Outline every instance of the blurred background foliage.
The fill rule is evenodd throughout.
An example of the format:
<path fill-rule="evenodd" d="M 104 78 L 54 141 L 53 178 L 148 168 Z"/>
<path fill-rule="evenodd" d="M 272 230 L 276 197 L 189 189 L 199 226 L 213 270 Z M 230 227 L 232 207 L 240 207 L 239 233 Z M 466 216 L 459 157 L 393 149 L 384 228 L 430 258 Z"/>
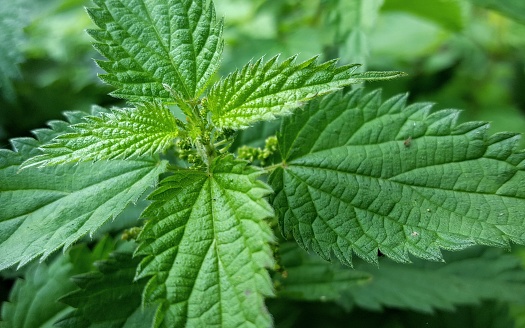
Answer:
<path fill-rule="evenodd" d="M 277 53 L 285 57 L 298 53 L 301 60 L 319 54 L 322 59 L 340 58 L 340 63 L 362 63 L 361 70 L 400 70 L 408 73 L 408 77 L 388 82 L 371 83 L 365 88 L 382 88 L 385 98 L 401 92 L 409 92 L 411 101 L 435 102 L 437 108 L 459 108 L 465 110 L 460 120 L 479 120 L 492 122 L 492 132 L 503 131 L 525 132 L 525 0 L 215 0 L 218 16 L 225 19 L 225 51 L 220 75 L 224 75 L 262 56 L 270 57 Z M 461 257 L 480 259 L 478 266 L 461 269 L 469 275 L 484 274 L 479 291 L 472 285 L 463 293 L 480 293 L 476 297 L 462 294 L 462 279 L 449 291 L 466 297 L 454 302 L 438 293 L 432 297 L 436 284 L 449 276 L 431 278 L 417 261 L 399 274 L 413 276 L 417 287 L 409 282 L 390 278 L 362 265 L 355 265 L 359 272 L 348 272 L 348 268 L 334 268 L 305 254 L 294 256 L 302 261 L 285 262 L 287 252 L 301 252 L 287 245 L 283 254 L 282 270 L 275 273 L 276 286 L 283 298 L 268 301 L 278 327 L 324 326 L 329 327 L 525 327 L 525 293 L 520 293 L 525 287 L 524 269 L 525 255 L 523 248 L 515 247 L 512 253 L 501 251 L 499 257 L 490 257 L 483 248 L 451 259 L 462 262 Z M 44 127 L 47 120 L 62 119 L 61 111 L 88 110 L 93 103 L 104 106 L 122 105 L 121 101 L 106 95 L 112 89 L 98 80 L 97 73 L 101 72 L 92 59 L 99 58 L 84 30 L 93 27 L 83 7 L 91 4 L 84 0 L 0 0 L 0 146 L 9 147 L 8 138 L 30 135 L 30 130 Z M 278 126 L 275 122 L 261 124 L 240 134 L 236 144 L 262 145 L 267 136 L 275 133 Z M 485 283 L 502 275 L 514 284 L 492 289 Z M 280 281 L 294 270 L 320 278 L 316 281 L 301 275 L 295 280 Z M 488 273 L 483 270 L 498 261 L 502 270 Z M 8 284 L 4 281 L 0 299 L 5 299 Z M 384 260 L 380 266 L 387 268 L 395 265 Z M 377 295 L 386 295 L 384 302 L 378 301 Z M 516 288 L 514 295 L 507 288 Z M 297 293 L 301 288 L 309 292 Z"/>

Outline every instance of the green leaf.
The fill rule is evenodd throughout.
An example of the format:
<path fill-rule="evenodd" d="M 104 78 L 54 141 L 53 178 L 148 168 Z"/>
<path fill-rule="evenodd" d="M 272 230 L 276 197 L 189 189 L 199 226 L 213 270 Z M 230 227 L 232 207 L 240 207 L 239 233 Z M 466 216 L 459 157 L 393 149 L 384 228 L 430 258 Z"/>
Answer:
<path fill-rule="evenodd" d="M 313 301 L 341 301 L 346 298 L 351 298 L 349 291 L 353 286 L 362 284 L 371 278 L 371 275 L 365 272 L 354 270 L 336 263 L 330 263 L 323 260 L 316 255 L 312 255 L 299 248 L 296 243 L 280 243 L 279 248 L 280 264 L 282 267 L 282 272 L 276 274 L 275 280 L 278 287 L 278 296 L 291 299 Z"/>
<path fill-rule="evenodd" d="M 0 57 L 0 87 L 4 96 L 9 100 L 14 100 L 15 95 L 11 79 L 20 76 L 18 66 L 24 59 L 24 55 L 22 52 L 22 46 L 25 41 L 25 37 L 23 29 L 29 21 L 27 13 L 28 3 L 26 0 L 17 0 L 0 6 L 0 32 L 0 53 L 2 54 Z"/>
<path fill-rule="evenodd" d="M 412 310 L 427 313 L 431 313 L 438 309 L 450 311 L 461 305 L 478 304 L 482 301 L 490 300 L 524 303 L 523 296 L 525 292 L 525 273 L 518 258 L 499 249 L 488 249 L 479 247 L 452 254 L 447 254 L 447 263 L 440 263 L 417 260 L 411 265 L 395 263 L 391 261 L 381 261 L 379 268 L 368 264 L 357 264 L 356 269 L 370 273 L 373 277 L 367 283 L 352 286 L 348 294 L 354 300 L 356 305 L 372 310 L 380 310 L 384 307 Z"/>
<path fill-rule="evenodd" d="M 509 247 L 509 241 L 521 244 L 525 243 L 525 188 L 525 152 L 516 150 L 519 135 L 508 133 L 486 136 L 488 124 L 481 122 L 456 123 L 459 112 L 455 110 L 443 110 L 430 114 L 431 105 L 423 103 L 405 106 L 406 96 L 397 96 L 382 103 L 379 92 L 364 94 L 358 90 L 346 94 L 337 93 L 310 104 L 301 112 L 283 121 L 281 132 L 278 136 L 283 162 L 270 176 L 270 182 L 276 193 L 273 201 L 283 234 L 294 237 L 303 248 L 312 250 L 329 260 L 332 251 L 344 264 L 351 265 L 353 253 L 370 262 L 377 262 L 377 250 L 397 261 L 408 262 L 410 253 L 425 259 L 441 260 L 440 249 L 457 250 L 475 244 Z"/>
<path fill-rule="evenodd" d="M 346 38 L 353 29 L 367 30 L 374 27 L 376 21 L 379 15 L 379 10 L 385 0 L 355 0 L 351 1 L 337 0 L 324 5 L 328 7 L 326 13 L 326 19 L 328 23 L 334 26 L 333 31 L 335 34 L 335 41 L 338 42 L 343 41 L 338 38 Z"/>
<path fill-rule="evenodd" d="M 118 88 L 111 95 L 135 101 L 145 101 L 162 100 L 167 103 L 175 101 L 163 85 L 166 85 L 185 99 L 189 100 L 197 98 L 202 94 L 218 67 L 223 47 L 222 34 L 222 21 L 217 22 L 213 5 L 206 0 L 166 0 L 158 1 L 136 0 L 127 1 L 113 0 L 94 0 L 98 8 L 89 8 L 88 12 L 94 22 L 100 29 L 88 31 L 96 41 L 95 48 L 109 60 L 96 62 L 109 74 L 101 75 L 102 80 Z"/>
<path fill-rule="evenodd" d="M 521 328 L 525 327 L 525 305 L 514 305 L 514 304 L 510 306 L 510 310 L 509 311 L 513 320 L 515 321 L 515 327 L 517 328 Z"/>
<path fill-rule="evenodd" d="M 146 189 L 156 184 L 159 174 L 165 172 L 167 162 L 146 158 L 124 161 L 120 160 L 73 164 L 41 168 L 30 168 L 20 171 L 20 164 L 29 157 L 40 153 L 38 148 L 41 144 L 33 138 L 12 139 L 13 146 L 18 152 L 9 151 L 4 149 L 0 150 L 0 231 L 0 271 L 16 264 L 21 266 L 38 257 L 45 258 L 61 247 L 68 247 L 87 234 L 92 234 L 103 224 L 117 215 L 131 202 L 135 202 Z M 43 143 L 57 136 L 58 131 L 67 131 L 68 123 L 55 121 L 51 123 L 55 130 L 40 130 L 34 131 Z M 74 113 L 70 113 L 70 120 L 74 121 Z"/>
<path fill-rule="evenodd" d="M 518 0 L 470 0 L 473 4 L 495 10 L 521 23 L 525 23 L 525 2 Z"/>
<path fill-rule="evenodd" d="M 70 310 L 67 305 L 58 301 L 58 299 L 76 288 L 74 284 L 70 279 L 73 275 L 79 274 L 91 269 L 93 261 L 105 257 L 113 246 L 107 239 L 103 239 L 92 252 L 85 246 L 72 248 L 67 254 L 58 257 L 48 264 L 44 263 L 33 263 L 26 272 L 23 279 L 17 279 L 10 293 L 9 302 L 2 303 L 2 321 L 11 328 L 23 327 L 27 328 L 34 327 L 52 327 L 56 320 Z"/>
<path fill-rule="evenodd" d="M 161 185 L 150 197 L 153 201 L 142 216 L 149 219 L 139 239 L 141 243 L 136 254 L 147 255 L 139 268 L 138 278 L 152 275 L 145 291 L 145 302 L 161 302 L 165 312 L 164 327 L 200 327 L 209 326 L 232 327 L 270 327 L 271 318 L 264 305 L 263 297 L 274 294 L 266 267 L 273 267 L 273 259 L 269 243 L 274 240 L 271 230 L 264 220 L 273 216 L 273 210 L 264 198 L 270 191 L 269 187 L 257 179 L 262 172 L 230 157 L 215 159 L 209 172 L 191 170 L 178 172 L 162 181 Z"/>
<path fill-rule="evenodd" d="M 330 1 L 324 5 L 329 7 L 324 12 L 326 15 L 327 24 L 333 28 L 328 30 L 333 32 L 333 42 L 329 42 L 328 46 L 333 48 L 332 52 L 337 52 L 337 56 L 344 60 L 352 60 L 366 66 L 367 60 L 369 53 L 369 45 L 368 36 L 371 30 L 375 27 L 381 5 L 383 4 L 383 0 L 353 0 L 351 1 L 339 0 L 337 1 Z"/>
<path fill-rule="evenodd" d="M 137 266 L 140 262 L 140 258 L 133 259 L 130 253 L 113 253 L 110 259 L 96 263 L 98 271 L 76 276 L 72 278 L 81 289 L 71 292 L 60 300 L 76 309 L 60 319 L 55 325 L 61 327 L 75 327 L 79 328 L 96 326 L 103 327 L 153 327 L 155 308 L 151 307 L 141 308 L 141 296 L 146 283 L 146 279 L 134 281 Z"/>
<path fill-rule="evenodd" d="M 459 31 L 463 29 L 464 25 L 464 14 L 463 9 L 464 5 L 459 0 L 428 0 L 423 2 L 416 0 L 385 0 L 382 10 L 387 11 L 404 11 L 420 17 L 424 19 L 432 21 L 451 31 Z"/>
<path fill-rule="evenodd" d="M 109 113 L 102 112 L 97 115 L 83 117 L 84 122 L 71 125 L 72 132 L 59 135 L 50 143 L 42 146 L 43 154 L 31 158 L 23 164 L 22 169 L 34 166 L 41 167 L 58 164 L 111 159 L 126 159 L 132 157 L 136 158 L 145 155 L 152 155 L 163 151 L 169 147 L 178 134 L 178 130 L 175 118 L 167 107 L 157 104 L 139 105 L 135 108 L 115 109 Z"/>
<path fill-rule="evenodd" d="M 270 120 L 278 116 L 290 115 L 293 109 L 301 106 L 305 102 L 322 95 L 333 92 L 351 84 L 370 80 L 389 79 L 404 75 L 399 72 L 372 72 L 357 74 L 352 74 L 357 65 L 336 66 L 336 59 L 317 65 L 317 56 L 299 64 L 295 62 L 296 56 L 290 57 L 279 64 L 277 55 L 264 63 L 262 58 L 252 64 L 248 64 L 240 70 L 229 75 L 212 86 L 208 98 L 209 109 L 212 114 L 212 121 L 220 128 L 243 129 L 259 121 Z"/>
<path fill-rule="evenodd" d="M 447 311 L 440 311 L 436 313 L 428 314 L 422 314 L 411 312 L 404 312 L 404 323 L 399 326 L 404 327 L 410 326 L 416 328 L 422 327 L 429 328 L 462 328 L 466 327 L 487 328 L 496 328 L 507 327 L 522 328 L 509 314 L 509 308 L 507 304 L 495 302 L 485 302 L 472 306 L 466 306 L 460 307 L 453 312 Z M 382 322 L 387 322 L 388 320 L 383 319 Z M 394 314 L 392 317 L 399 317 Z"/>
<path fill-rule="evenodd" d="M 61 257 L 48 266 L 46 263 L 33 264 L 27 271 L 23 280 L 19 278 L 14 285 L 10 293 L 9 302 L 2 303 L 2 323 L 10 328 L 51 327 L 54 322 L 62 315 L 68 311 L 68 307 L 64 304 L 57 302 L 58 298 L 75 289 L 74 284 L 68 279 L 71 277 L 72 266 L 68 261 L 67 257 Z"/>

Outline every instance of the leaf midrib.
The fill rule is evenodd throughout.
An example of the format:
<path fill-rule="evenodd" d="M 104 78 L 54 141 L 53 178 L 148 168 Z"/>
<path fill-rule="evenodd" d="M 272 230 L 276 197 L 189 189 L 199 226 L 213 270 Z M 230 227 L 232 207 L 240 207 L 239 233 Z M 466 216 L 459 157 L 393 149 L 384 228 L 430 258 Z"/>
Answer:
<path fill-rule="evenodd" d="M 512 196 L 495 194 L 490 192 L 468 191 L 449 189 L 438 187 L 432 187 L 416 185 L 413 185 L 402 183 L 394 179 L 392 179 L 401 174 L 405 174 L 413 170 L 434 167 L 438 167 L 444 165 L 455 163 L 461 163 L 471 161 L 475 161 L 486 157 L 482 157 L 473 159 L 450 162 L 445 163 L 441 164 L 429 165 L 415 168 L 408 171 L 402 172 L 393 176 L 387 178 L 383 177 L 379 177 L 362 174 L 354 172 L 339 170 L 333 168 L 303 164 L 294 163 L 295 160 L 300 159 L 304 159 L 304 157 L 300 157 L 302 158 L 297 158 L 290 162 L 285 163 L 287 168 L 294 167 L 303 167 L 311 169 L 321 170 L 333 172 L 346 174 L 356 176 L 399 184 L 403 186 L 407 186 L 411 188 L 417 188 L 444 191 L 448 191 L 460 193 L 471 194 L 475 194 L 502 197 L 512 199 L 516 199 L 521 200 L 521 198 Z M 519 170 L 516 170 L 512 176 L 507 181 L 511 180 Z M 508 162 L 502 161 L 503 162 L 510 165 Z"/>
<path fill-rule="evenodd" d="M 172 57 L 170 55 L 169 51 L 167 51 L 167 46 L 162 40 L 162 38 L 152 18 L 151 14 L 148 10 L 143 0 L 141 0 L 140 3 L 144 11 L 147 15 L 147 19 L 145 19 L 139 15 L 139 17 L 129 9 L 126 2 L 119 1 L 122 6 L 128 11 L 129 15 L 133 16 L 137 21 L 141 21 L 145 26 L 151 26 L 155 32 L 156 37 L 158 42 L 162 47 L 165 53 L 156 53 L 161 57 L 168 58 L 169 61 L 174 72 L 187 95 L 189 95 L 187 87 L 184 82 L 186 79 L 182 77 L 175 64 Z M 143 70 L 139 72 L 147 72 L 150 77 L 154 81 L 158 83 L 162 83 L 163 81 L 156 79 L 152 73 L 144 70 L 142 63 L 137 62 L 136 58 L 123 47 L 120 44 L 118 47 L 125 51 L 128 56 L 128 58 L 132 58 L 135 63 Z M 117 19 L 121 16 L 115 17 L 114 14 L 108 8 L 107 12 L 110 14 L 113 19 L 113 22 L 117 23 L 119 27 L 122 31 L 128 31 L 119 23 L 121 22 Z M 143 47 L 146 47 L 141 40 L 137 38 L 133 38 L 136 42 L 142 44 Z M 134 84 L 143 84 L 143 82 L 137 82 Z M 129 94 L 135 96 L 135 93 Z M 171 23 L 170 25 L 170 33 L 171 31 Z M 171 40 L 171 32 L 170 34 L 170 42 Z M 133 84 L 132 82 L 126 84 Z"/>
<path fill-rule="evenodd" d="M 242 101 L 240 105 L 235 105 L 235 103 L 239 98 L 232 95 L 238 95 L 247 92 L 241 88 L 236 92 L 232 92 L 236 89 L 227 88 L 232 91 L 229 95 L 226 95 L 229 100 L 227 103 L 221 105 L 219 109 L 222 119 L 228 118 L 232 116 L 237 117 L 242 115 L 237 113 L 238 110 L 247 109 L 268 108 L 268 106 L 257 107 L 250 104 L 266 98 L 270 99 L 273 97 L 283 94 L 295 94 L 294 91 L 296 90 L 308 88 L 314 88 L 317 86 L 322 86 L 328 83 L 332 84 L 337 82 L 337 74 L 335 74 L 329 82 L 310 84 L 305 84 L 295 88 L 280 89 L 279 92 L 268 95 L 263 94 L 256 97 L 252 96 L 253 92 L 249 94 L 247 98 Z M 286 77 L 285 81 L 281 84 L 284 84 L 299 71 L 292 71 L 293 74 L 285 75 L 283 71 L 277 71 L 275 75 L 266 80 L 266 72 L 263 67 L 261 70 L 263 83 L 255 86 L 252 91 L 258 90 L 264 83 L 270 83 L 274 80 L 283 75 Z M 269 108 L 279 107 L 291 100 L 283 100 L 282 102 Z M 244 79 L 243 76 L 233 75 L 236 81 Z M 298 102 L 309 99 L 309 97 L 304 97 L 294 101 Z M 255 80 L 259 72 L 256 72 L 251 80 Z M 341 87 L 333 87 L 334 91 L 343 88 Z M 313 71 L 313 75 L 319 71 Z M 290 68 L 297 68 L 297 66 L 293 66 Z M 245 83 L 243 86 L 250 85 Z M 271 67 L 270 69 L 275 69 L 277 68 Z M 277 69 L 281 68 L 280 64 Z M 222 88 L 225 85 L 221 85 Z M 329 93 L 330 91 L 325 92 Z"/>
<path fill-rule="evenodd" d="M 222 266 L 225 273 L 229 272 L 225 268 L 227 267 L 221 259 L 219 251 L 217 247 L 218 243 L 217 244 L 218 239 L 216 235 L 216 230 L 217 230 L 215 226 L 216 220 L 213 220 L 214 242 L 213 241 L 214 250 L 217 260 L 218 275 L 220 275 L 220 268 L 219 264 Z M 225 188 L 217 181 L 212 177 L 209 178 L 210 186 L 210 194 L 209 194 L 211 202 L 210 210 L 213 211 L 210 213 L 218 213 L 214 211 L 213 190 L 212 181 L 216 183 L 216 187 L 220 194 L 224 199 L 228 198 L 221 190 L 231 190 Z M 242 300 L 237 292 L 236 285 L 232 278 L 234 278 L 228 274 L 226 274 L 226 278 L 229 282 L 232 287 L 234 287 L 233 293 L 237 300 L 238 304 L 243 304 Z M 243 226 L 239 220 L 235 215 L 234 218 L 237 223 L 237 227 L 239 230 L 243 230 Z M 243 313 L 243 317 L 246 321 L 249 317 L 246 313 L 246 307 L 241 307 Z M 241 234 L 244 241 L 244 245 L 246 245 L 246 241 L 245 237 L 246 235 L 245 231 L 242 231 Z M 224 322 L 223 317 L 223 313 L 222 308 L 220 314 L 222 324 Z M 222 292 L 219 286 L 219 298 L 223 297 L 222 296 Z M 233 173 L 217 173 L 219 174 L 234 175 Z M 226 302 L 220 302 L 221 306 Z M 249 255 L 253 255 L 251 251 Z M 256 293 L 255 289 L 253 292 Z"/>
<path fill-rule="evenodd" d="M 397 225 L 406 226 L 427 230 L 429 228 L 422 226 L 414 226 L 407 223 L 400 223 L 390 216 L 375 212 L 368 208 L 360 207 L 339 197 L 336 195 L 332 194 L 325 190 L 317 188 L 308 183 L 300 177 L 294 174 L 290 171 L 287 171 L 295 178 L 308 187 L 323 193 L 329 195 L 350 206 L 365 211 L 373 213 L 378 216 L 382 217 L 389 220 Z M 424 199 L 430 203 L 436 205 L 437 208 L 441 208 L 446 211 L 450 213 L 456 213 L 449 209 L 445 208 L 423 195 L 416 189 L 414 187 L 413 191 L 418 194 Z M 443 231 L 435 231 L 429 230 L 432 232 L 452 234 L 463 236 L 469 239 L 474 238 L 478 240 L 486 240 L 483 238 L 478 236 L 474 237 L 457 232 Z M 505 234 L 499 229 L 499 225 L 485 221 L 482 221 L 482 223 L 489 225 L 495 228 L 502 233 L 501 236 Z M 346 236 L 341 235 L 337 233 L 337 229 L 332 230 L 347 241 Z M 473 220 L 477 218 L 467 217 L 471 220 Z M 444 190 L 438 188 L 428 188 L 433 189 Z M 353 242 L 349 241 L 352 246 L 354 246 Z M 409 185 L 405 185 L 411 188 L 413 187 Z M 362 229 L 364 234 L 365 229 Z M 375 240 L 374 237 L 370 239 Z M 369 178 L 369 176 L 363 176 Z M 488 242 L 492 242 L 489 239 Z M 325 223 L 327 222 L 323 220 Z"/>

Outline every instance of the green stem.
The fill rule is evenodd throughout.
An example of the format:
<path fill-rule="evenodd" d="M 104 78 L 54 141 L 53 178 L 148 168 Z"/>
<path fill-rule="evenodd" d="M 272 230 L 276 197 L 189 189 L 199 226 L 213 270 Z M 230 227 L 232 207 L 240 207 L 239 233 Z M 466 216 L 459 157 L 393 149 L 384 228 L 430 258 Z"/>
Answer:
<path fill-rule="evenodd" d="M 276 169 L 280 167 L 283 168 L 287 167 L 285 162 L 281 162 L 276 164 L 264 167 L 263 166 L 263 170 L 270 174 L 272 172 Z"/>

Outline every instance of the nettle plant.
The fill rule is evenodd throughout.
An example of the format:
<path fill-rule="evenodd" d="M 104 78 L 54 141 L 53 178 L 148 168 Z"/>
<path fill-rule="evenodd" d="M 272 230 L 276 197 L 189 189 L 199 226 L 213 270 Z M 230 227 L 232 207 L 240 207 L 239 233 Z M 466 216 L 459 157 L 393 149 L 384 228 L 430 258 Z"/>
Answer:
<path fill-rule="evenodd" d="M 305 299 L 331 297 L 329 291 L 308 289 L 324 271 L 314 268 L 334 266 L 333 276 L 349 282 L 368 278 L 351 270 L 303 255 L 289 242 L 279 241 L 271 228 L 278 226 L 282 235 L 325 260 L 335 260 L 352 267 L 354 254 L 370 263 L 378 263 L 378 252 L 397 262 L 411 262 L 411 255 L 427 260 L 442 261 L 441 249 L 459 251 L 475 244 L 508 247 L 510 241 L 525 245 L 525 152 L 517 150 L 518 135 L 509 132 L 487 136 L 488 124 L 481 122 L 456 123 L 458 110 L 430 111 L 432 105 L 421 103 L 405 106 L 405 94 L 382 102 L 379 91 L 367 93 L 362 89 L 342 90 L 353 83 L 403 76 L 400 72 L 355 72 L 356 65 L 337 66 L 334 60 L 323 63 L 314 58 L 298 63 L 295 58 L 258 60 L 219 80 L 214 78 L 221 59 L 223 22 L 216 19 L 213 4 L 205 0 L 124 1 L 100 0 L 88 12 L 98 28 L 90 31 L 96 49 L 108 59 L 97 62 L 107 73 L 100 78 L 117 88 L 112 95 L 127 100 L 131 107 L 108 110 L 95 106 L 91 114 L 66 112 L 68 122 L 50 121 L 50 128 L 33 131 L 37 138 L 12 139 L 13 150 L 0 151 L 0 269 L 20 268 L 36 259 L 41 261 L 95 233 L 148 191 L 150 202 L 134 228 L 124 231 L 124 238 L 134 240 L 97 265 L 97 272 L 75 276 L 73 283 L 49 286 L 44 298 L 23 298 L 45 280 L 90 271 L 84 262 L 105 258 L 116 249 L 106 237 L 91 250 L 76 246 L 50 264 L 33 264 L 26 272 L 26 282 L 15 285 L 10 302 L 3 305 L 3 320 L 30 320 L 38 304 L 52 314 L 56 325 L 81 327 L 96 324 L 109 326 L 224 327 L 272 327 L 272 319 L 263 298 L 275 296 L 275 290 L 297 296 L 304 287 Z M 267 139 L 265 148 L 241 147 L 231 154 L 230 147 L 240 130 L 283 116 L 278 135 Z M 326 282 L 334 295 L 347 287 Z M 298 261 L 310 264 L 298 269 L 293 266 Z M 487 295 L 472 287 L 471 294 Z M 301 278 L 293 282 L 292 272 Z"/>

